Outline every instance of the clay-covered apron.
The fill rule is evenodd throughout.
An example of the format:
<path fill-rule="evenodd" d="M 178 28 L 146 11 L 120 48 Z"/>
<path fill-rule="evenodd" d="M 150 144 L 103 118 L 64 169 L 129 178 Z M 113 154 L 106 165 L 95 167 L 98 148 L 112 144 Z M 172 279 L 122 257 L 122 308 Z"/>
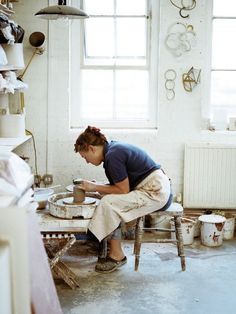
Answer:
<path fill-rule="evenodd" d="M 134 190 L 126 194 L 110 194 L 103 197 L 96 209 L 89 225 L 89 230 L 98 238 L 99 242 L 110 234 L 119 226 L 121 221 L 129 222 L 137 218 L 151 213 L 164 207 L 168 200 L 171 192 L 170 181 L 166 174 L 160 169 L 154 171 L 140 183 L 136 187 Z"/>

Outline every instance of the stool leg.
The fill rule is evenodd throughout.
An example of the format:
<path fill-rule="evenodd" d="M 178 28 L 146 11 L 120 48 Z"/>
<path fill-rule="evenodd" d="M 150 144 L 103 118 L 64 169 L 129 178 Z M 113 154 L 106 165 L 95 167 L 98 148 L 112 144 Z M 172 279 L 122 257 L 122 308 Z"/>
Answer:
<path fill-rule="evenodd" d="M 135 263 L 135 271 L 137 271 L 139 266 L 139 262 L 141 246 L 143 233 L 143 217 L 141 217 L 137 219 L 135 230 L 135 240 L 134 245 Z"/>
<path fill-rule="evenodd" d="M 138 230 L 141 217 L 136 219 L 134 234 L 135 233 L 134 245 L 133 249 L 133 253 L 134 255 L 136 254 L 136 250 L 138 237 Z"/>
<path fill-rule="evenodd" d="M 181 217 L 177 216 L 174 216 L 175 227 L 176 235 L 177 244 L 178 256 L 180 257 L 181 261 L 181 265 L 182 271 L 185 271 L 186 267 L 185 262 L 185 258 L 184 249 L 183 240 L 181 224 Z"/>

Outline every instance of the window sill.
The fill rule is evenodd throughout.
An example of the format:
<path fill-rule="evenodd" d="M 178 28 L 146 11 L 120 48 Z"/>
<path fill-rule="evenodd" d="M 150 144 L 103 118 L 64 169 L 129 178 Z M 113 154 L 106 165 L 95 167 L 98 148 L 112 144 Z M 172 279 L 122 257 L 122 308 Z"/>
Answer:
<path fill-rule="evenodd" d="M 206 135 L 212 134 L 223 135 L 232 136 L 236 136 L 236 129 L 235 131 L 231 130 L 201 130 L 201 134 L 205 135 L 203 134 L 207 134 Z"/>
<path fill-rule="evenodd" d="M 127 134 L 128 133 L 132 133 L 141 134 L 139 133 L 157 134 L 159 130 L 158 128 L 111 128 L 101 127 L 101 131 L 104 133 L 123 133 Z M 70 133 L 73 134 L 77 134 L 83 132 L 86 128 L 87 127 L 82 128 L 78 127 L 79 128 L 72 127 L 74 128 L 70 128 Z"/>

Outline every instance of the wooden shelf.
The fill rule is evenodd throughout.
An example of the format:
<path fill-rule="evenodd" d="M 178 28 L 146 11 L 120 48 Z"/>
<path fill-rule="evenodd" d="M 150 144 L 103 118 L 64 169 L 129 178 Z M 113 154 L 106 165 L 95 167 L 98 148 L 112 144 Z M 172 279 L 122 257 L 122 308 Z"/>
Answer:
<path fill-rule="evenodd" d="M 9 152 L 13 150 L 30 139 L 31 139 L 32 136 L 31 135 L 27 135 L 27 136 L 16 138 L 0 138 L 0 152 Z"/>
<path fill-rule="evenodd" d="M 9 0 L 10 3 L 19 2 L 19 0 Z M 7 4 L 7 0 L 2 0 L 1 3 L 3 4 Z"/>

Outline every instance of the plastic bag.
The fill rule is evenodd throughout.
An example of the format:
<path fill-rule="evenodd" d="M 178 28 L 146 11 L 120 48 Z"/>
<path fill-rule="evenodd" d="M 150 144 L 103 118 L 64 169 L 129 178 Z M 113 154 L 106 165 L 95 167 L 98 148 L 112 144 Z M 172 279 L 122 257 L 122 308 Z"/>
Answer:
<path fill-rule="evenodd" d="M 15 43 L 22 43 L 23 41 L 24 36 L 25 32 L 23 28 L 19 25 L 17 25 L 17 24 L 13 22 L 14 23 L 10 23 L 11 29 L 12 29 L 12 33 L 15 38 Z"/>
<path fill-rule="evenodd" d="M 25 32 L 23 28 L 19 25 L 18 25 L 14 22 L 9 22 L 9 23 L 6 27 L 2 28 L 1 27 L 0 38 L 0 44 L 3 43 L 22 43 L 23 41 L 24 36 Z"/>

